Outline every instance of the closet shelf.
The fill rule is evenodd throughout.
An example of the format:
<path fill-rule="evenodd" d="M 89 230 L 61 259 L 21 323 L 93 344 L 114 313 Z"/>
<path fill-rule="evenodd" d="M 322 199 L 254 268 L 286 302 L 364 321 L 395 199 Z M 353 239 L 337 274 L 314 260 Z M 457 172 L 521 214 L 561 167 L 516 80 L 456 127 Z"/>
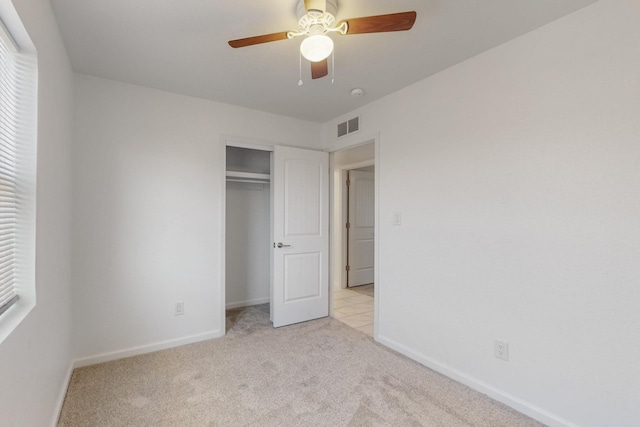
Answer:
<path fill-rule="evenodd" d="M 242 182 L 265 183 L 270 183 L 270 174 L 266 174 L 245 172 L 231 171 L 226 171 L 226 181 Z"/>

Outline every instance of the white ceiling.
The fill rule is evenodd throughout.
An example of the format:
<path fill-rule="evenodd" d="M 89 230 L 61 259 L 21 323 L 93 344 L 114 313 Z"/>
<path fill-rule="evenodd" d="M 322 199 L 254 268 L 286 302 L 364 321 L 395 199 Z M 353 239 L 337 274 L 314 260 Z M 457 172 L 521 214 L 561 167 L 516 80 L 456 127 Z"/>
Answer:
<path fill-rule="evenodd" d="M 404 87 L 596 1 L 590 0 L 340 0 L 336 17 L 340 19 L 416 10 L 418 18 L 412 30 L 404 32 L 342 36 L 332 35 L 335 42 L 335 84 L 331 84 L 331 76 L 311 81 L 308 63 L 303 59 L 303 86 L 298 86 L 299 60 L 298 49 L 301 39 L 287 40 L 237 49 L 228 47 L 227 40 L 289 30 L 297 27 L 296 0 L 51 0 L 74 68 L 77 72 L 251 108 L 322 123 Z M 364 88 L 365 96 L 352 98 L 349 91 L 357 87 Z"/>

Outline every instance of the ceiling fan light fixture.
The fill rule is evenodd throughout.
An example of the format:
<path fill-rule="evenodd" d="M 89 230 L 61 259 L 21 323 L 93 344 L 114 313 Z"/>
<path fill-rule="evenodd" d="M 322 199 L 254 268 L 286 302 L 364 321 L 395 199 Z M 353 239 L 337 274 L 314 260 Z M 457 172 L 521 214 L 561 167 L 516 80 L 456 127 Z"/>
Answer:
<path fill-rule="evenodd" d="M 329 36 L 322 34 L 316 34 L 308 37 L 303 40 L 300 46 L 300 52 L 306 59 L 312 62 L 319 62 L 329 57 L 333 50 L 334 46 L 333 40 Z"/>

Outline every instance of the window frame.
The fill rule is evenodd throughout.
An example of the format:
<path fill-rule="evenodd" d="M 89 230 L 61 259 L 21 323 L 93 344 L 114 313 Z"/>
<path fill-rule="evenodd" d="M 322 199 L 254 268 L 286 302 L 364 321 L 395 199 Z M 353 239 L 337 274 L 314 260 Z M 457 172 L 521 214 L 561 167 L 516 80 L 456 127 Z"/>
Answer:
<path fill-rule="evenodd" d="M 12 67 L 11 81 L 6 83 L 18 87 L 14 94 L 16 100 L 9 103 L 15 105 L 15 131 L 12 135 L 15 155 L 13 163 L 3 159 L 8 168 L 14 167 L 14 195 L 11 190 L 4 193 L 15 202 L 15 221 L 12 228 L 6 227 L 12 233 L 14 240 L 14 248 L 12 256 L 3 260 L 3 272 L 7 271 L 8 259 L 12 259 L 14 274 L 13 286 L 18 297 L 10 306 L 5 306 L 0 313 L 0 344 L 4 341 L 27 316 L 36 305 L 35 259 L 36 195 L 38 75 L 37 52 L 11 1 L 7 0 L 0 0 L 0 38 L 10 52 L 7 56 Z"/>

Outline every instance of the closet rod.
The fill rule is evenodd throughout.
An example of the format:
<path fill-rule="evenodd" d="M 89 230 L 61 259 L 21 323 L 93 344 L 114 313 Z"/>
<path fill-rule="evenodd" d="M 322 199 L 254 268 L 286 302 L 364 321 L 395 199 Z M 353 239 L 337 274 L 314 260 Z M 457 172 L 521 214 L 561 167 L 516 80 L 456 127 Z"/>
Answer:
<path fill-rule="evenodd" d="M 248 179 L 247 179 L 227 178 L 226 181 L 229 182 L 233 182 L 250 183 L 269 184 L 270 182 L 269 180 L 249 179 Z"/>

